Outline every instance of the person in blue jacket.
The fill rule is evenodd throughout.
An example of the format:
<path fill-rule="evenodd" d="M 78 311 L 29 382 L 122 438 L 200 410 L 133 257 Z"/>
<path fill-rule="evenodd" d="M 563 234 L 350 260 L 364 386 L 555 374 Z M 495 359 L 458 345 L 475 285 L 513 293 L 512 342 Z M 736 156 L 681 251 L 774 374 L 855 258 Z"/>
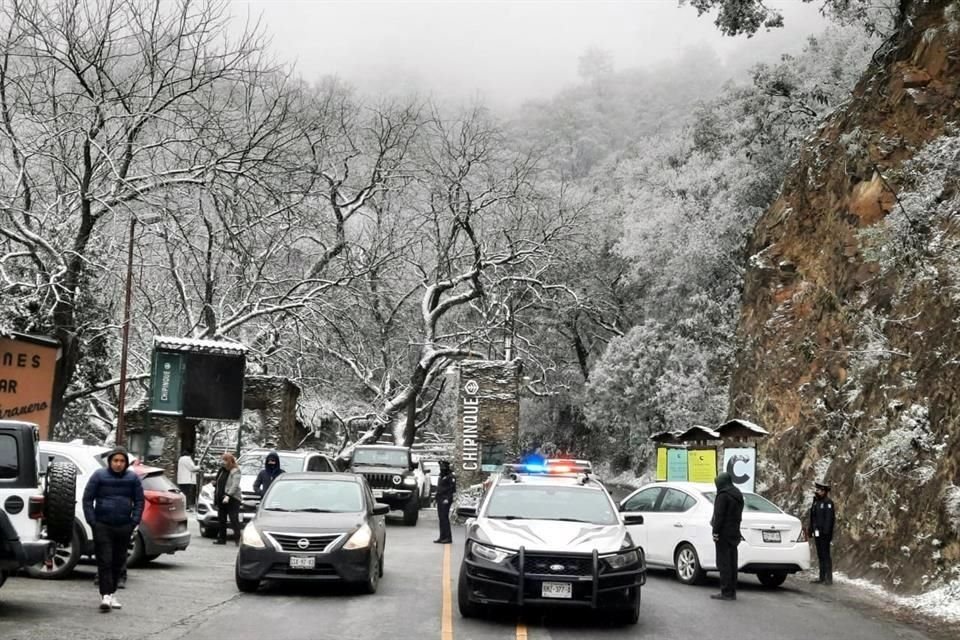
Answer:
<path fill-rule="evenodd" d="M 272 483 L 272 481 L 285 471 L 280 467 L 280 460 L 277 452 L 271 451 L 266 455 L 264 467 L 258 474 L 254 483 L 254 490 L 256 494 L 262 497 Z"/>
<path fill-rule="evenodd" d="M 140 478 L 129 467 L 129 459 L 126 451 L 120 446 L 107 454 L 107 467 L 93 473 L 85 488 L 83 496 L 83 507 L 85 520 L 92 527 L 99 575 L 100 610 L 105 612 L 122 607 L 115 594 L 127 554 L 128 543 L 140 523 L 144 507 L 144 492 Z"/>

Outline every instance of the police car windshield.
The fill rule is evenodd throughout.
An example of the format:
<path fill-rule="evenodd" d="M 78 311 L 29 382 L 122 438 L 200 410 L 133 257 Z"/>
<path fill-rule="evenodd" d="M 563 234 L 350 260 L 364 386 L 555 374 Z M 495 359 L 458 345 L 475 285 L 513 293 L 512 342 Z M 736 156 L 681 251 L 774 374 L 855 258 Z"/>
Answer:
<path fill-rule="evenodd" d="M 498 485 L 491 495 L 485 516 L 494 519 L 530 519 L 572 521 L 604 525 L 612 525 L 618 522 L 617 515 L 611 502 L 602 491 L 590 488 L 566 486 L 532 485 Z"/>
<path fill-rule="evenodd" d="M 748 511 L 768 513 L 782 513 L 782 511 L 774 504 L 756 494 L 747 493 L 743 493 L 744 503 L 744 511 Z M 716 492 L 706 492 L 703 494 L 712 504 L 715 500 Z"/>
<path fill-rule="evenodd" d="M 243 455 L 238 462 L 242 475 L 256 475 L 263 469 L 265 460 L 267 453 L 258 453 L 252 454 L 248 453 Z M 299 456 L 290 456 L 282 454 L 278 454 L 281 469 L 286 472 L 299 472 L 304 470 L 305 457 Z"/>

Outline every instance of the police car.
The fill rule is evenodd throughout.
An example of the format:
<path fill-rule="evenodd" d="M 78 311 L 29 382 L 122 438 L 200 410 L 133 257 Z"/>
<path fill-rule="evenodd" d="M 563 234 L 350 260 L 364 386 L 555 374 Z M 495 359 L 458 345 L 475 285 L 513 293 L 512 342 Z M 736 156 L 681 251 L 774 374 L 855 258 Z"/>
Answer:
<path fill-rule="evenodd" d="M 488 605 L 580 607 L 584 609 L 605 610 L 624 623 L 634 624 L 638 621 L 642 586 L 645 582 L 646 568 L 643 550 L 635 544 L 625 525 L 642 525 L 643 517 L 634 513 L 625 520 L 604 486 L 573 466 L 564 473 L 550 473 L 545 464 L 535 466 L 510 465 L 494 479 L 479 506 L 458 508 L 458 515 L 467 518 L 465 549 L 458 582 L 458 604 L 462 617 L 479 616 Z"/>

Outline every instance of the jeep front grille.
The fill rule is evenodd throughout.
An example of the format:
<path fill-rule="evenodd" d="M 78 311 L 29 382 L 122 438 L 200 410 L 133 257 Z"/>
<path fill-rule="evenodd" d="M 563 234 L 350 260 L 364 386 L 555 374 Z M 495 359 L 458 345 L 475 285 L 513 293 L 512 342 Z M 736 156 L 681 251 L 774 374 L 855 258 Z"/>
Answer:
<path fill-rule="evenodd" d="M 393 484 L 393 478 L 401 474 L 379 473 L 369 473 L 367 474 L 363 474 L 371 488 L 378 489 L 388 489 L 399 488 L 402 484 Z"/>

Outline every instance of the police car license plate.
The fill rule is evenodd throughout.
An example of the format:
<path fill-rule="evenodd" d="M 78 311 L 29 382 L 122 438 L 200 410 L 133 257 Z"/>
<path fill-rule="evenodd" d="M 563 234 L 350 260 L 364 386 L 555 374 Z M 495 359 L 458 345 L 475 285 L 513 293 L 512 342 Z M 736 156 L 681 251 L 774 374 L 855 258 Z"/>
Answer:
<path fill-rule="evenodd" d="M 773 531 L 763 530 L 762 535 L 763 542 L 768 543 L 781 543 L 781 533 L 778 531 Z"/>
<path fill-rule="evenodd" d="M 374 489 L 376 490 L 373 490 L 373 494 L 374 498 L 379 498 L 383 497 L 383 491 L 378 489 Z"/>
<path fill-rule="evenodd" d="M 291 556 L 289 560 L 289 566 L 293 569 L 315 569 L 315 557 L 309 556 Z"/>
<path fill-rule="evenodd" d="M 542 597 L 545 598 L 572 599 L 572 583 L 543 582 L 542 585 Z"/>

